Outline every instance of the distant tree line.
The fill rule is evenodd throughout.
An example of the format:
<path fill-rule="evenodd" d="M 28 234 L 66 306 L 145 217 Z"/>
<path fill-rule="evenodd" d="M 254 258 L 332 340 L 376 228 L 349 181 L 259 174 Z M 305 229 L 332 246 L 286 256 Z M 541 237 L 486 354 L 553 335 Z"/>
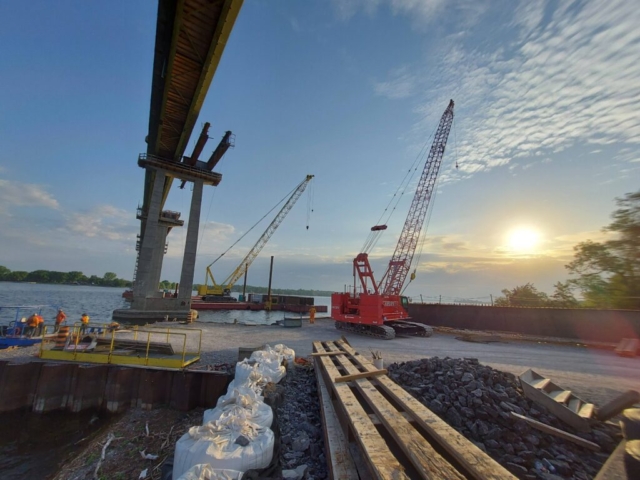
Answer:
<path fill-rule="evenodd" d="M 131 286 L 131 281 L 117 278 L 116 274 L 112 272 L 107 272 L 101 277 L 94 275 L 88 277 L 79 271 L 61 272 L 57 271 L 39 270 L 30 272 L 22 271 L 12 271 L 6 267 L 0 265 L 0 281 L 23 282 L 31 282 L 53 284 L 73 284 L 92 285 L 116 287 L 127 287 Z"/>
<path fill-rule="evenodd" d="M 539 291 L 530 283 L 510 289 L 502 289 L 503 296 L 496 299 L 493 305 L 502 306 L 554 307 L 568 307 L 629 309 L 640 310 L 640 191 L 615 199 L 619 208 L 612 213 L 613 222 L 602 230 L 614 234 L 613 239 L 600 243 L 589 240 L 580 243 L 574 247 L 574 260 L 565 266 L 572 278 L 563 283 L 559 282 L 555 284 L 555 292 L 551 296 Z M 582 300 L 578 301 L 573 294 L 574 290 L 581 294 Z"/>

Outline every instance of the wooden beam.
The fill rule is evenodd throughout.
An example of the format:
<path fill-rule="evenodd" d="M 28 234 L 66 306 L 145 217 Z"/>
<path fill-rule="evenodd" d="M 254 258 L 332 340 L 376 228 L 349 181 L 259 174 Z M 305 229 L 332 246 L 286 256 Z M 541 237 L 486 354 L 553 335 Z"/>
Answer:
<path fill-rule="evenodd" d="M 354 380 L 365 378 L 373 377 L 381 375 L 387 375 L 387 369 L 383 369 L 381 370 L 355 373 L 343 376 L 338 376 L 334 378 L 334 383 L 348 382 Z M 344 355 L 344 352 L 337 352 L 335 353 Z"/>
<path fill-rule="evenodd" d="M 393 381 L 388 376 L 383 376 L 376 379 L 379 386 L 392 398 L 406 409 L 406 410 L 420 426 L 454 458 L 460 463 L 471 477 L 477 480 L 517 480 L 517 478 L 440 418 Z M 367 358 L 356 352 L 349 346 L 342 342 L 335 342 L 352 356 L 358 365 L 368 370 L 376 370 L 376 368 Z"/>
<path fill-rule="evenodd" d="M 411 462 L 421 478 L 428 480 L 438 480 L 443 479 L 460 480 L 465 479 L 456 469 L 437 453 L 429 443 L 395 408 L 376 388 L 371 382 L 363 377 L 356 382 L 356 387 L 376 415 L 377 419 L 381 422 L 403 452 Z M 357 368 L 343 355 L 340 362 L 350 374 L 351 377 L 359 376 Z M 338 348 L 333 345 L 327 348 Z"/>
<path fill-rule="evenodd" d="M 408 478 L 404 472 L 404 468 L 393 455 L 364 410 L 347 384 L 332 384 L 327 381 L 327 386 L 334 392 L 341 407 L 345 411 L 348 422 L 348 426 L 361 451 L 371 469 L 375 479 L 403 480 Z M 331 358 L 325 356 L 317 358 L 326 374 L 329 379 L 339 376 L 338 370 L 332 362 Z M 313 343 L 314 351 L 322 353 L 326 351 L 321 342 L 317 341 Z"/>
<path fill-rule="evenodd" d="M 327 352 L 317 353 L 318 352 L 310 354 L 312 357 L 325 356 L 340 355 L 345 353 L 342 352 Z"/>
<path fill-rule="evenodd" d="M 600 451 L 600 446 L 594 443 L 577 436 L 545 424 L 535 420 L 518 414 L 513 412 L 510 412 L 511 417 L 518 420 L 522 420 L 528 423 L 532 427 L 539 430 L 577 444 L 585 448 L 595 451 Z"/>
<path fill-rule="evenodd" d="M 317 359 L 315 365 L 321 413 L 323 419 L 326 456 L 331 480 L 358 480 L 359 477 L 353 460 L 349 452 L 349 445 L 341 428 L 339 422 L 332 404 L 331 399 L 320 370 L 320 366 Z"/>

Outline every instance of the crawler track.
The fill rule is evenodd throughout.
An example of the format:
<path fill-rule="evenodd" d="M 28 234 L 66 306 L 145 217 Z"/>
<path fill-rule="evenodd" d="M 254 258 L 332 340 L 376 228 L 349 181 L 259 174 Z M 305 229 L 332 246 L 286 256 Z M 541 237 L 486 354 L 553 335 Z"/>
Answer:
<path fill-rule="evenodd" d="M 367 325 L 337 321 L 335 323 L 335 328 L 343 331 L 384 339 L 393 339 L 396 335 L 396 331 L 391 327 L 384 325 Z"/>

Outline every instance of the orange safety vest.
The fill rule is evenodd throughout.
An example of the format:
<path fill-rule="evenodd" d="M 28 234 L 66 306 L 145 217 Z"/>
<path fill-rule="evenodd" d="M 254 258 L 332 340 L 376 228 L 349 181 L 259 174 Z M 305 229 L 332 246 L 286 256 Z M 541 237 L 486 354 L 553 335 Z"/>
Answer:
<path fill-rule="evenodd" d="M 87 315 L 83 315 L 81 318 L 81 322 L 84 324 L 88 324 L 89 322 L 90 317 Z"/>
<path fill-rule="evenodd" d="M 27 325 L 30 327 L 36 327 L 38 324 L 37 315 L 34 314 L 27 319 Z"/>
<path fill-rule="evenodd" d="M 56 320 L 56 324 L 59 324 L 63 322 L 66 318 L 66 314 L 62 312 L 59 312 L 56 317 L 55 322 Z"/>
<path fill-rule="evenodd" d="M 42 316 L 38 315 L 36 315 L 36 319 L 37 323 L 38 326 L 44 323 L 44 320 Z"/>

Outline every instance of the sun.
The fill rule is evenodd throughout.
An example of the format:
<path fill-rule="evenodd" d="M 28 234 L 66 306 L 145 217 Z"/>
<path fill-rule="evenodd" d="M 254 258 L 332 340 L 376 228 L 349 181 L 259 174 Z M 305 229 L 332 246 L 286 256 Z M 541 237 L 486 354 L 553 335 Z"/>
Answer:
<path fill-rule="evenodd" d="M 535 230 L 528 228 L 518 228 L 510 231 L 508 238 L 508 246 L 514 251 L 521 253 L 529 253 L 535 251 L 540 239 L 540 234 Z"/>

